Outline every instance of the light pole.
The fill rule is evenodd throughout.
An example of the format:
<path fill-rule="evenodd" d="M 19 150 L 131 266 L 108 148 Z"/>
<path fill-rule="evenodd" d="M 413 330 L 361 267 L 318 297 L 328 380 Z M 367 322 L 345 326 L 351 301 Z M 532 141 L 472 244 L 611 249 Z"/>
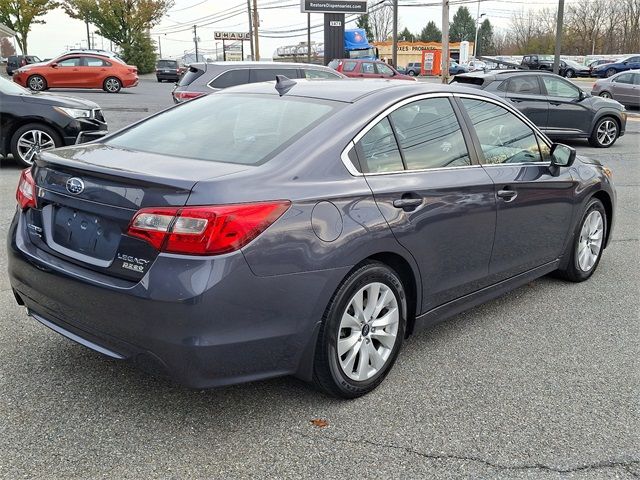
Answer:
<path fill-rule="evenodd" d="M 473 55 L 474 59 L 476 57 L 477 49 L 478 36 L 479 26 L 479 22 L 482 17 L 486 15 L 485 13 L 480 14 L 480 2 L 478 2 L 478 10 L 476 19 L 475 40 L 474 39 Z"/>

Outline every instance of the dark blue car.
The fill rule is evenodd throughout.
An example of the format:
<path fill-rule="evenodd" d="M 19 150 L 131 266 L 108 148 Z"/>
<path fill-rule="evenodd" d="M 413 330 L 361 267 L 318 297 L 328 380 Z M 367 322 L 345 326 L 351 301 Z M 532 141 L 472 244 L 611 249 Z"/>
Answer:
<path fill-rule="evenodd" d="M 633 55 L 621 60 L 612 63 L 600 65 L 596 67 L 592 70 L 592 75 L 596 77 L 605 78 L 611 77 L 617 73 L 628 70 L 640 68 L 640 54 Z"/>
<path fill-rule="evenodd" d="M 588 279 L 596 269 L 611 236 L 616 202 L 610 171 L 597 162 L 576 157 L 573 148 L 551 142 L 527 118 L 495 96 L 479 90 L 446 85 L 385 81 L 293 81 L 281 78 L 277 85 L 272 82 L 237 87 L 187 102 L 91 144 L 40 153 L 31 169 L 23 171 L 17 191 L 18 206 L 8 233 L 8 271 L 14 296 L 33 318 L 66 337 L 114 359 L 126 359 L 197 389 L 285 375 L 312 381 L 331 394 L 352 399 L 373 390 L 391 370 L 405 337 L 421 329 L 552 272 L 576 283 Z"/>

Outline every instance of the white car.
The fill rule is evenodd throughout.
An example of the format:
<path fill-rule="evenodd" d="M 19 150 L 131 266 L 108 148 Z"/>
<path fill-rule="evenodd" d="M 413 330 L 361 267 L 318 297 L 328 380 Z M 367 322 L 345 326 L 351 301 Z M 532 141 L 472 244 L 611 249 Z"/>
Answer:
<path fill-rule="evenodd" d="M 487 64 L 485 62 L 477 60 L 471 60 L 466 65 L 469 71 L 471 71 L 484 70 L 488 68 Z"/>

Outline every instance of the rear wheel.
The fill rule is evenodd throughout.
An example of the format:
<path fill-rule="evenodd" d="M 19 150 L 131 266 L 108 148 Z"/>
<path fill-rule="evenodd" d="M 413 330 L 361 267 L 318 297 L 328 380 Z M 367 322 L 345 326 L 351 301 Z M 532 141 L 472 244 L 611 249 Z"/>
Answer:
<path fill-rule="evenodd" d="M 44 77 L 37 75 L 33 75 L 28 78 L 27 83 L 28 87 L 32 90 L 37 92 L 47 90 L 47 83 Z"/>
<path fill-rule="evenodd" d="M 17 129 L 11 139 L 10 145 L 12 154 L 15 160 L 21 165 L 27 167 L 32 166 L 35 156 L 41 151 L 62 146 L 62 141 L 59 135 L 51 128 L 42 124 L 27 124 Z"/>
<path fill-rule="evenodd" d="M 598 95 L 603 98 L 612 98 L 612 96 L 609 92 L 605 91 L 602 92 Z"/>
<path fill-rule="evenodd" d="M 610 117 L 605 117 L 597 121 L 589 140 L 590 145 L 597 148 L 607 148 L 613 145 L 619 136 L 619 128 L 616 120 Z"/>
<path fill-rule="evenodd" d="M 595 198 L 590 200 L 580 221 L 574 234 L 573 243 L 570 247 L 570 250 L 565 254 L 569 256 L 567 267 L 556 272 L 562 277 L 574 282 L 580 282 L 586 280 L 593 274 L 597 267 L 601 258 L 603 248 L 607 229 L 607 219 L 605 210 L 601 201 Z"/>
<path fill-rule="evenodd" d="M 401 347 L 406 327 L 407 305 L 405 291 L 397 274 L 385 265 L 378 262 L 371 262 L 363 265 L 348 276 L 338 289 L 327 308 L 319 334 L 314 363 L 314 382 L 327 393 L 344 398 L 355 398 L 370 392 L 382 382 L 392 367 Z"/>
<path fill-rule="evenodd" d="M 611 68 L 606 70 L 605 75 L 606 77 L 610 77 L 616 74 L 618 72 L 613 68 Z"/>
<path fill-rule="evenodd" d="M 412 76 L 416 76 L 416 75 L 415 71 L 411 70 L 409 70 L 408 73 L 408 75 Z"/>
<path fill-rule="evenodd" d="M 122 86 L 122 85 L 119 79 L 114 77 L 109 77 L 104 81 L 103 85 L 103 89 L 109 93 L 117 93 L 121 90 Z"/>

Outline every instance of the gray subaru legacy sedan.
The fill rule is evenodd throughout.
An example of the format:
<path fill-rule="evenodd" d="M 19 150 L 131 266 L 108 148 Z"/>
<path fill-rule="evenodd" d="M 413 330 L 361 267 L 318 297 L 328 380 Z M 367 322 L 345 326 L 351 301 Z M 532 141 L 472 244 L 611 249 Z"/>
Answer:
<path fill-rule="evenodd" d="M 373 390 L 391 370 L 405 338 L 418 330 L 554 271 L 571 282 L 585 281 L 593 274 L 611 237 L 616 199 L 610 170 L 596 161 L 578 157 L 572 148 L 551 142 L 525 116 L 490 93 L 462 87 L 381 81 L 311 81 L 278 77 L 278 81 L 237 87 L 181 104 L 98 141 L 40 153 L 32 167 L 22 173 L 16 193 L 18 204 L 8 237 L 10 282 L 16 299 L 33 318 L 66 337 L 110 357 L 128 360 L 197 389 L 286 375 L 312 381 L 329 394 L 352 399 Z"/>

